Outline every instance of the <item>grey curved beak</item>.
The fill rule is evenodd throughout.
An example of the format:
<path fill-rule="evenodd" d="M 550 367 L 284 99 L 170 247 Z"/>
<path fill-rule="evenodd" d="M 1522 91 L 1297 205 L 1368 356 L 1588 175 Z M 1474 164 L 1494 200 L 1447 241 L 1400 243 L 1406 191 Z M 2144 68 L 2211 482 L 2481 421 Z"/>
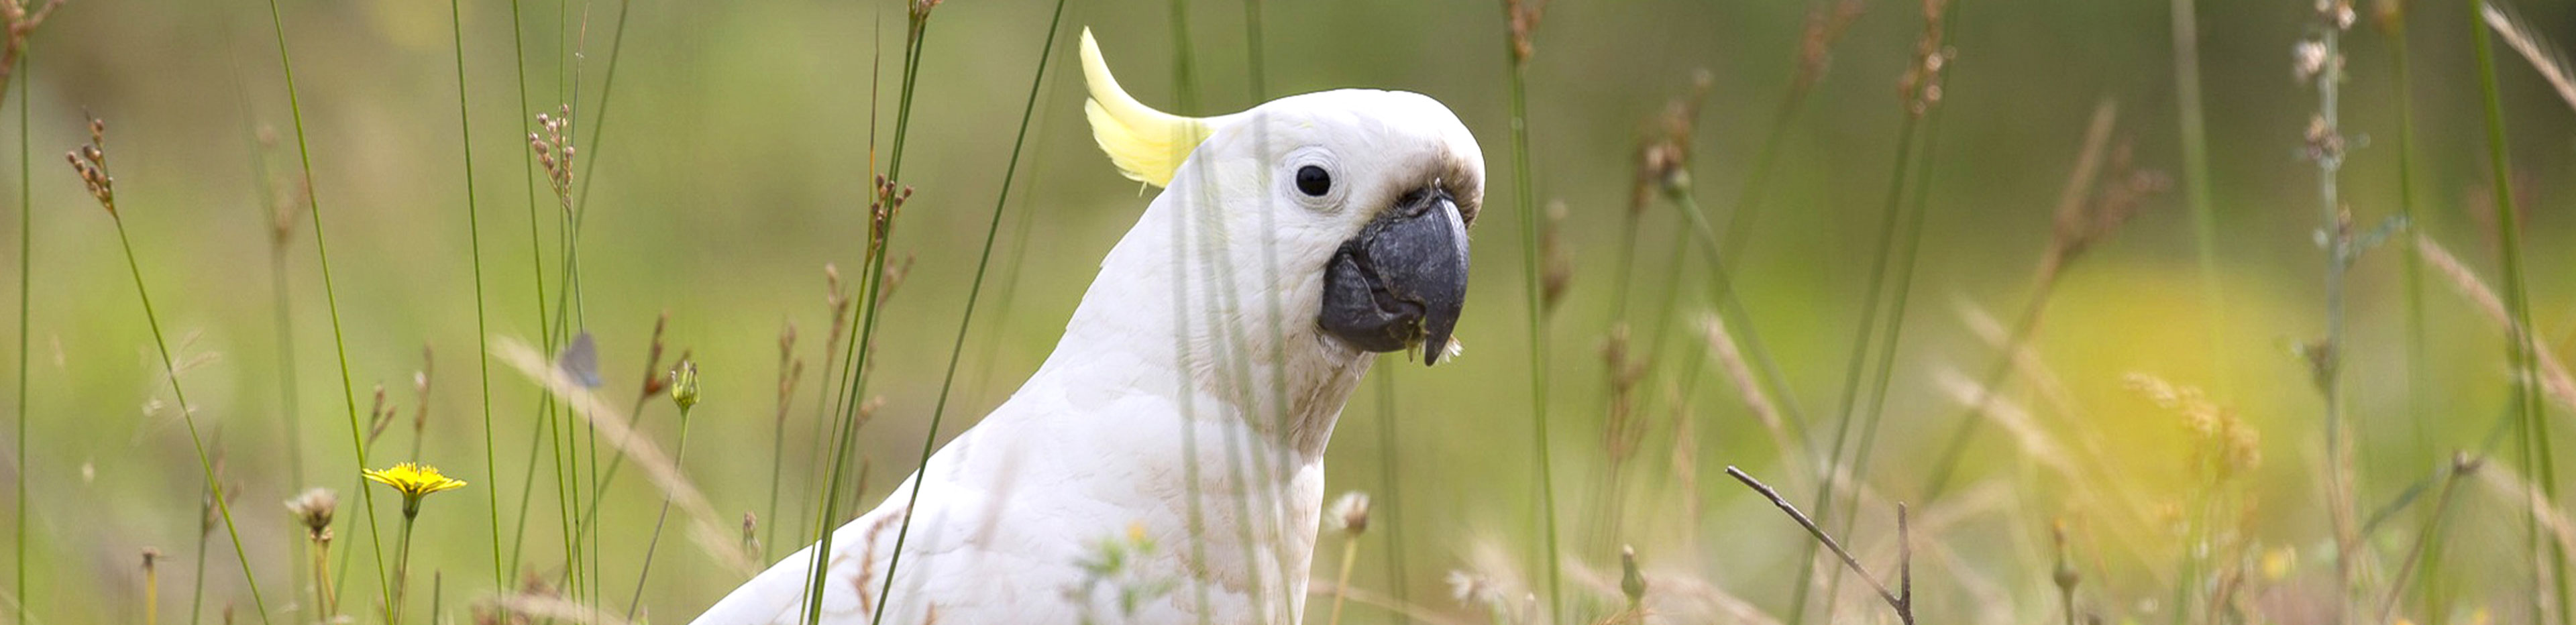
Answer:
<path fill-rule="evenodd" d="M 1436 364 L 1445 350 L 1463 308 L 1469 269 L 1468 241 L 1464 221 L 1452 197 L 1439 189 L 1424 189 L 1408 195 L 1395 207 L 1386 211 L 1341 246 L 1327 266 L 1318 327 L 1359 349 L 1384 353 L 1422 346 L 1426 365 Z"/>

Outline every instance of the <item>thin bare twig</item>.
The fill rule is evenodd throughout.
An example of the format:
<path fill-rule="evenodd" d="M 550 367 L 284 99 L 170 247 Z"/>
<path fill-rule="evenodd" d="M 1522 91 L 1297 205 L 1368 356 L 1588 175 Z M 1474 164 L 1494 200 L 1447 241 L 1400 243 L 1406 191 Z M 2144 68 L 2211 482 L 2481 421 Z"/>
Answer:
<path fill-rule="evenodd" d="M 1867 583 L 1896 614 L 1902 623 L 1911 625 L 1915 623 L 1912 607 L 1912 590 L 1910 531 L 1906 504 L 1897 503 L 1897 520 L 1899 536 L 1899 591 L 1892 592 L 1838 542 L 1806 515 L 1779 495 L 1774 489 L 1734 466 L 1727 466 L 1726 473 L 1759 493 L 1799 524 L 1840 559 L 1846 566 Z"/>

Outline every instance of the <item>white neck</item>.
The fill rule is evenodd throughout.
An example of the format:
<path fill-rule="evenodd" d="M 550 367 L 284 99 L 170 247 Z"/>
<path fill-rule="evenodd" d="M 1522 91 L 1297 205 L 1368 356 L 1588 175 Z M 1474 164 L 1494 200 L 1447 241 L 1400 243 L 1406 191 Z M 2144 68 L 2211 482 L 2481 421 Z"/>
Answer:
<path fill-rule="evenodd" d="M 1269 235 L 1256 210 L 1195 201 L 1191 181 L 1183 179 L 1159 196 L 1106 258 L 1054 352 L 1032 380 L 1076 387 L 1135 390 L 1190 398 L 1194 419 L 1239 419 L 1283 448 L 1319 460 L 1341 408 L 1376 356 L 1322 335 L 1313 322 L 1320 295 L 1322 255 L 1299 256 L 1282 251 L 1264 263 Z M 1076 362 L 1095 362 L 1104 353 L 1139 366 L 1118 368 L 1084 367 Z"/>

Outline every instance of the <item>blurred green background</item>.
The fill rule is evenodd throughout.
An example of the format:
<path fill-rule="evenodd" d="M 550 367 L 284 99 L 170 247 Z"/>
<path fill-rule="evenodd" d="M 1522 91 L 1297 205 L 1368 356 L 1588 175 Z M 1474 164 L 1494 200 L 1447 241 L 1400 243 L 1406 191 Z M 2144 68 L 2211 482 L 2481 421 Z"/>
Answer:
<path fill-rule="evenodd" d="M 33 271 L 27 390 L 31 510 L 29 603 L 44 622 L 140 621 L 139 550 L 153 546 L 180 559 L 160 577 L 163 620 L 186 612 L 202 479 L 168 396 L 110 224 L 53 154 L 83 142 L 82 112 L 107 120 L 119 201 L 164 323 L 198 364 L 182 374 L 210 436 L 272 610 L 287 615 L 297 533 L 278 502 L 311 485 L 356 492 L 346 412 L 380 382 L 408 419 L 424 345 L 436 350 L 422 458 L 475 485 L 433 499 L 421 524 L 419 576 L 443 572 L 448 618 L 492 594 L 485 487 L 515 514 L 538 395 L 528 380 L 496 365 L 490 387 L 501 472 L 485 475 L 469 236 L 448 3 L 424 0 L 280 0 L 323 224 L 294 211 L 286 252 L 296 395 L 282 398 L 270 277 L 272 209 L 293 200 L 297 142 L 267 5 L 242 1 L 72 0 L 35 37 L 31 69 L 7 106 L 33 105 Z M 1928 616 L 2053 620 L 2051 523 L 2069 522 L 2086 578 L 2079 605 L 2112 621 L 2168 619 L 2179 539 L 2172 531 L 2118 532 L 2117 513 L 2069 503 L 2111 488 L 2163 515 L 2196 498 L 2184 420 L 2125 386 L 2131 372 L 2202 388 L 2263 435 L 2242 528 L 2272 565 L 2254 598 L 2265 621 L 2312 622 L 2338 603 L 2322 467 L 2321 403 L 2295 347 L 2324 333 L 2324 255 L 2317 245 L 2316 165 L 2300 155 L 2315 95 L 2292 76 L 2292 45 L 2315 31 L 2309 1 L 2203 2 L 2199 23 L 2220 300 L 2206 298 L 2181 167 L 2169 5 L 2144 1 L 1960 0 L 1929 178 L 1928 210 L 1879 444 L 1862 480 L 1888 499 L 1912 498 L 1960 409 L 1944 377 L 1982 373 L 1997 352 L 1966 325 L 1965 309 L 2009 319 L 2025 306 L 2061 194 L 2097 103 L 2117 106 L 2114 142 L 2176 185 L 2068 270 L 2031 345 L 2053 379 L 2005 389 L 2036 425 L 2120 477 L 2115 484 L 2054 479 L 2007 433 L 1989 426 L 1968 453 L 1959 491 L 1989 493 L 1982 508 L 1959 508 L 1916 574 Z M 824 265 L 859 266 L 872 139 L 889 130 L 904 12 L 897 2 L 464 1 L 460 9 L 489 336 L 540 336 L 534 267 L 557 289 L 554 208 L 525 159 L 532 116 L 578 100 L 589 217 L 580 240 L 583 326 L 597 337 L 610 398 L 630 394 L 656 315 L 668 311 L 671 350 L 693 350 L 706 380 L 686 470 L 722 515 L 766 511 L 779 330 L 793 323 L 809 367 L 786 431 L 809 429 L 826 316 Z M 1648 206 L 1635 248 L 1622 248 L 1639 142 L 1699 69 L 1712 75 L 1689 173 L 1721 225 L 1774 126 L 1788 127 L 1734 286 L 1819 440 L 1829 436 L 1857 329 L 1902 119 L 1896 88 L 1923 26 L 1919 3 L 1874 0 L 1833 48 L 1830 68 L 1794 119 L 1775 116 L 1797 67 L 1810 2 L 1556 2 L 1545 15 L 1528 75 L 1535 204 L 1562 201 L 1570 287 L 1548 323 L 1556 479 L 1571 606 L 1616 606 L 1616 546 L 1632 542 L 1651 577 L 1700 580 L 1782 616 L 1806 541 L 1788 521 L 1718 471 L 1727 464 L 1802 486 L 1715 365 L 1679 414 L 1673 370 L 1708 353 L 1692 330 L 1635 350 L 1656 362 L 1630 488 L 1605 495 L 1606 365 L 1621 255 L 1636 254 L 1631 311 L 1660 311 L 1662 268 L 1687 231 L 1668 205 Z M 1502 12 L 1486 2 L 1263 2 L 1267 94 L 1250 93 L 1243 2 L 1187 4 L 1198 115 L 1230 112 L 1278 95 L 1351 86 L 1414 90 L 1442 100 L 1478 134 L 1491 173 L 1460 360 L 1429 371 L 1391 357 L 1397 412 L 1380 411 L 1368 386 L 1345 413 L 1330 455 L 1329 489 L 1377 492 L 1382 518 L 1365 543 L 1353 585 L 1465 620 L 1441 580 L 1485 551 L 1506 554 L 1528 580 L 1540 575 L 1520 238 L 1511 180 Z M 959 0 L 938 6 L 927 35 L 904 183 L 917 187 L 891 248 L 913 271 L 886 306 L 874 391 L 887 403 L 861 435 L 873 504 L 917 457 L 1048 17 L 1048 2 Z M 1174 109 L 1172 5 L 1074 0 L 1057 47 L 943 436 L 1002 400 L 1045 356 L 1097 265 L 1148 200 L 1095 149 L 1080 115 L 1072 28 L 1089 25 L 1131 93 Z M 2406 244 L 2370 249 L 2350 274 L 2346 386 L 2364 512 L 2427 482 L 2453 449 L 2478 449 L 2506 408 L 2512 373 L 2500 327 L 2429 271 L 2422 285 L 2423 350 L 2410 350 Z M 2467 3 L 2407 7 L 2415 89 L 2399 94 L 2376 5 L 2346 37 L 2344 199 L 2365 228 L 2399 211 L 2397 103 L 2414 104 L 2416 225 L 2494 283 L 2497 257 Z M 2576 322 L 2569 109 L 2522 59 L 2498 50 L 2534 318 L 2562 355 Z M 2528 621 L 2523 506 L 2497 491 L 2464 487 L 2450 515 L 2441 581 L 2461 597 L 2455 611 Z M 644 597 L 656 621 L 683 620 L 740 582 L 672 531 Z M 630 472 L 609 493 L 601 545 L 641 545 L 661 498 Z M 326 232 L 355 398 L 344 400 L 312 243 Z M 2364 539 L 2383 583 L 2417 536 L 2420 504 Z M 220 532 L 207 566 L 208 608 L 248 603 Z M 561 563 L 543 477 L 526 567 Z M 607 607 L 622 613 L 638 554 L 615 548 L 605 560 Z M 1853 541 L 1884 563 L 1892 515 L 1872 498 Z M 2526 2 L 2519 15 L 2544 36 L 2576 33 L 2576 9 Z M 1709 309 L 1702 264 L 1691 256 L 1679 319 Z M 666 446 L 678 432 L 668 407 L 654 404 L 643 427 Z M 290 478 L 287 428 L 301 428 L 305 483 Z M 1863 590 L 1846 585 L 1841 616 L 1878 613 Z M 1597 522 L 1606 497 L 1626 499 L 1621 528 Z M 1671 423 L 1693 423 L 1677 470 Z M 399 424 L 381 442 L 398 454 L 412 436 Z M 2434 621 L 2409 594 L 2399 615 Z M 1374 607 L 1353 609 L 1355 622 L 1390 621 Z M 790 501 L 811 482 L 791 470 Z"/>

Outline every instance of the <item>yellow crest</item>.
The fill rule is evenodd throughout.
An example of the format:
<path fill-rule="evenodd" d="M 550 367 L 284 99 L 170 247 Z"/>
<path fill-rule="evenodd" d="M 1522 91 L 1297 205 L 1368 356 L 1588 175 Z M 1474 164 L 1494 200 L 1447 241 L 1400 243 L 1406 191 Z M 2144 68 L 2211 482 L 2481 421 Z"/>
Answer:
<path fill-rule="evenodd" d="M 1178 168 L 1194 148 L 1212 134 L 1214 129 L 1207 119 L 1173 115 L 1146 106 L 1125 92 L 1110 72 L 1090 31 L 1086 28 L 1082 34 L 1080 51 L 1089 97 L 1085 104 L 1085 111 L 1097 143 L 1126 177 L 1157 186 L 1167 186 Z"/>

